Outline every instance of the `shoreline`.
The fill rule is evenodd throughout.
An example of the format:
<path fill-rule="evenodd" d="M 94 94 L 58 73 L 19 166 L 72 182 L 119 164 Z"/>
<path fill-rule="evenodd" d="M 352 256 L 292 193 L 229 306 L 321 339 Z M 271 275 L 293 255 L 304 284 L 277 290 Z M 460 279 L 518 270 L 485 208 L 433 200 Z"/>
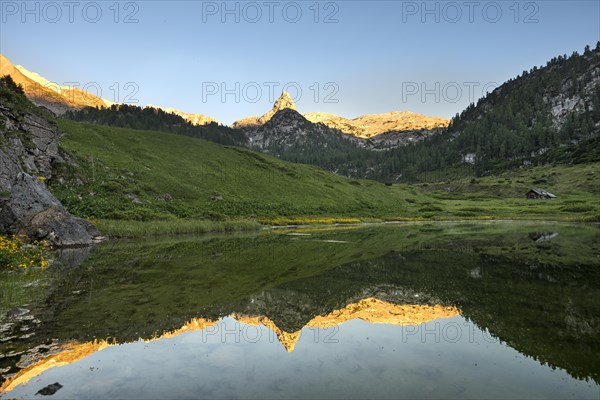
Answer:
<path fill-rule="evenodd" d="M 274 230 L 290 230 L 310 228 L 330 228 L 359 227 L 393 225 L 406 225 L 445 224 L 454 223 L 458 224 L 473 223 L 523 223 L 587 225 L 600 225 L 600 222 L 586 221 L 582 218 L 574 219 L 534 219 L 530 218 L 520 219 L 477 218 L 467 219 L 417 219 L 411 220 L 407 219 L 349 222 L 338 222 L 330 223 L 317 221 L 306 223 L 293 223 L 285 225 L 277 224 L 266 224 L 251 220 L 212 221 L 208 220 L 156 221 L 100 220 L 90 221 L 98 227 L 107 240 L 146 238 L 166 236 L 174 236 L 196 234 L 201 235 L 219 233 L 232 233 Z M 323 221 L 336 218 L 322 218 Z"/>

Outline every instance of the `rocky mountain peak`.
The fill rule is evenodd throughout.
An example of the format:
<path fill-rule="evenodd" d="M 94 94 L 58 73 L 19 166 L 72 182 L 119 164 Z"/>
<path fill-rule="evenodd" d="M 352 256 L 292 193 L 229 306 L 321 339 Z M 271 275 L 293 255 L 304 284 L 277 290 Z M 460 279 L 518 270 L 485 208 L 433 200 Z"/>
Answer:
<path fill-rule="evenodd" d="M 282 110 L 288 109 L 292 110 L 297 111 L 296 105 L 292 99 L 287 91 L 283 91 L 282 93 L 275 103 L 272 109 L 261 117 L 259 118 L 258 123 L 260 125 L 264 124 L 271 120 L 272 117 L 277 113 Z"/>
<path fill-rule="evenodd" d="M 286 109 L 287 108 L 295 110 L 297 110 L 296 106 L 293 100 L 287 91 L 284 90 L 280 96 L 276 101 L 274 104 L 272 111 L 275 113 L 280 110 Z"/>
<path fill-rule="evenodd" d="M 28 99 L 36 105 L 42 106 L 56 114 L 61 115 L 69 110 L 87 107 L 104 107 L 109 106 L 113 103 L 109 101 L 75 87 L 63 86 L 50 81 L 38 74 L 30 71 L 19 65 L 15 65 L 4 55 L 0 54 L 0 75 L 10 75 L 14 81 L 22 86 Z"/>
<path fill-rule="evenodd" d="M 257 127 L 265 124 L 270 121 L 273 116 L 279 111 L 289 109 L 297 111 L 296 105 L 291 97 L 288 92 L 284 90 L 280 96 L 275 102 L 272 109 L 260 117 L 256 117 L 254 116 L 245 118 L 235 121 L 232 125 L 233 128 L 246 128 Z"/>

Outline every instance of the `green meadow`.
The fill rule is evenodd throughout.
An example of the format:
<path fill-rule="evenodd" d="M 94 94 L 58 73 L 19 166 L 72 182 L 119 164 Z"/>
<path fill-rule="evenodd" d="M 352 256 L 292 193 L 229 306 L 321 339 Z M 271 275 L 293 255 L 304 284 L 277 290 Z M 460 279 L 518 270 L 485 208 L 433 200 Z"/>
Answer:
<path fill-rule="evenodd" d="M 257 229 L 265 225 L 357 223 L 361 222 L 482 219 L 522 219 L 600 222 L 600 208 L 598 204 L 600 163 L 530 167 L 495 176 L 476 178 L 470 177 L 433 183 L 389 185 L 374 181 L 348 179 L 308 165 L 285 162 L 244 148 L 218 145 L 204 140 L 162 132 L 134 130 L 59 120 L 59 127 L 62 133 L 61 146 L 78 165 L 59 164 L 48 185 L 53 192 L 73 214 L 89 219 L 96 223 L 105 235 L 128 237 L 161 234 L 197 233 Z M 532 187 L 543 188 L 557 195 L 556 200 L 526 200 L 525 193 Z"/>

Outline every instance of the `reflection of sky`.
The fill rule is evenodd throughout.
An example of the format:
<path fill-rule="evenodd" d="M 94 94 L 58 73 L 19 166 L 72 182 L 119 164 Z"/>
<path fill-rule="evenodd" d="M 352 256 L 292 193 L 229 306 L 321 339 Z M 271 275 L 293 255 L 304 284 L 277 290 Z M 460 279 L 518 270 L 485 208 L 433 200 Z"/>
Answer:
<path fill-rule="evenodd" d="M 573 379 L 565 371 L 552 369 L 524 356 L 481 331 L 461 317 L 431 321 L 418 327 L 371 324 L 356 319 L 330 329 L 305 328 L 293 352 L 288 353 L 267 328 L 239 324 L 231 318 L 224 318 L 215 328 L 185 333 L 173 338 L 146 343 L 140 342 L 107 348 L 73 364 L 48 370 L 38 377 L 12 391 L 9 396 L 32 398 L 38 389 L 58 381 L 64 386 L 52 398 L 249 398 L 313 397 L 326 398 L 433 398 L 437 397 L 454 398 L 568 398 L 573 397 L 598 398 L 598 384 Z"/>

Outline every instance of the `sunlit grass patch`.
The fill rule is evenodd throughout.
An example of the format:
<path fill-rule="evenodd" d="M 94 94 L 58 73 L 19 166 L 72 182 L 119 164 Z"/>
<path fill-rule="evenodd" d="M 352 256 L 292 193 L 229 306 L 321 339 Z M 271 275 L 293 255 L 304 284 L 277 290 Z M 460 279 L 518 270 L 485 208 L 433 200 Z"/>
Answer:
<path fill-rule="evenodd" d="M 283 217 L 281 218 L 277 218 L 267 219 L 261 220 L 262 223 L 276 226 L 297 225 L 324 224 L 324 225 L 339 224 L 357 224 L 363 222 L 361 219 L 357 218 L 333 217 L 305 217 L 291 218 Z"/>

